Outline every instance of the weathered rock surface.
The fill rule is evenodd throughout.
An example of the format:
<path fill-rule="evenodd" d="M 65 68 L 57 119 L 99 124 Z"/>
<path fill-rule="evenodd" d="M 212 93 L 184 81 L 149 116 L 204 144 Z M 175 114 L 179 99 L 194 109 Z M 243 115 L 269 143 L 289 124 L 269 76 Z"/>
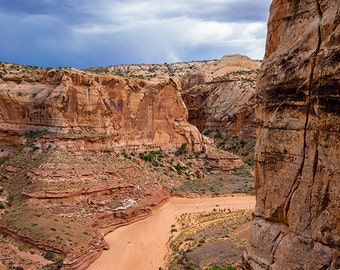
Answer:
<path fill-rule="evenodd" d="M 238 80 L 218 81 L 194 86 L 182 93 L 183 99 L 188 108 L 189 116 L 189 122 L 195 125 L 202 132 L 217 131 L 225 137 L 229 138 L 233 136 L 237 136 L 241 139 L 255 139 L 255 81 Z"/>
<path fill-rule="evenodd" d="M 224 56 L 221 60 L 210 68 L 211 73 L 208 77 L 204 69 L 200 72 L 188 74 L 182 79 L 183 99 L 188 109 L 189 115 L 189 122 L 197 126 L 201 132 L 217 131 L 222 135 L 227 138 L 234 136 L 247 140 L 255 138 L 255 82 L 260 63 L 245 56 L 238 55 Z M 223 69 L 220 67 L 224 65 Z"/>
<path fill-rule="evenodd" d="M 257 90 L 259 105 L 257 112 L 257 143 L 255 157 L 256 173 L 255 177 L 257 200 L 250 242 L 244 254 L 244 268 L 249 269 L 340 269 L 340 263 L 340 142 L 339 137 L 340 123 L 340 2 L 335 0 L 315 1 L 290 1 L 274 0 L 271 6 L 271 14 L 269 20 L 266 53 L 258 81 Z"/>
<path fill-rule="evenodd" d="M 196 61 L 167 64 L 162 64 L 120 65 L 95 69 L 98 72 L 105 72 L 133 77 L 144 78 L 155 81 L 162 79 L 167 79 L 171 78 L 176 84 L 188 109 L 189 118 L 189 122 L 195 125 L 202 132 L 205 130 L 217 130 L 225 137 L 231 137 L 235 135 L 242 139 L 251 139 L 255 138 L 255 115 L 254 111 L 255 103 L 255 82 L 260 65 L 260 61 L 253 60 L 246 56 L 242 55 L 225 55 L 219 60 Z"/>
<path fill-rule="evenodd" d="M 45 129 L 53 134 L 60 134 L 54 139 L 55 143 L 58 138 L 70 147 L 99 150 L 108 149 L 120 149 L 124 148 L 136 150 L 151 149 L 173 150 L 178 148 L 181 144 L 186 143 L 190 149 L 200 150 L 203 144 L 202 137 L 197 129 L 187 122 L 188 113 L 175 84 L 171 79 L 154 82 L 136 79 L 128 79 L 107 74 L 99 75 L 74 69 L 46 70 L 39 69 L 35 70 L 18 66 L 16 70 L 8 64 L 3 64 L 1 71 L 2 75 L 0 86 L 0 144 L 8 147 L 12 146 L 19 147 L 22 143 L 21 136 L 29 130 Z M 8 150 L 3 147 L 3 151 Z"/>

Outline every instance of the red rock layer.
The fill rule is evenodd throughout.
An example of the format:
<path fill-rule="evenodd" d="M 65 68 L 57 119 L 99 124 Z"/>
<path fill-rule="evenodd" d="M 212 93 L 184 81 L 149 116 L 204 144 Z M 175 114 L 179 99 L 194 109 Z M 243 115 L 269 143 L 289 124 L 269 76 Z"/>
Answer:
<path fill-rule="evenodd" d="M 51 70 L 47 71 L 39 69 L 15 74 L 9 73 L 3 76 L 0 86 L 0 143 L 4 148 L 10 146 L 21 146 L 20 136 L 29 130 L 38 130 L 45 129 L 52 134 L 58 134 L 54 140 L 69 147 L 97 149 L 120 149 L 125 148 L 133 150 L 147 149 L 176 150 L 182 143 L 187 143 L 188 147 L 196 151 L 202 148 L 202 138 L 198 130 L 187 122 L 188 113 L 174 82 L 170 79 L 151 83 L 144 80 L 133 80 L 111 75 L 99 75 L 74 69 Z"/>

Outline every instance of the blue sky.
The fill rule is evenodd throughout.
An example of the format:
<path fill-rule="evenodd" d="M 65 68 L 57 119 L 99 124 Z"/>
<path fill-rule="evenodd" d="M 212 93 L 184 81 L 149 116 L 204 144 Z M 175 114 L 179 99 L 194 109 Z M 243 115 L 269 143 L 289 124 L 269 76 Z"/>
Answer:
<path fill-rule="evenodd" d="M 215 59 L 220 59 L 223 55 L 238 53 L 247 55 L 254 59 L 262 59 L 264 53 L 268 14 L 271 0 L 111 0 L 3 0 L 0 4 L 0 61 L 47 67 L 71 66 L 80 68 L 120 64 L 145 63 L 157 63 Z"/>

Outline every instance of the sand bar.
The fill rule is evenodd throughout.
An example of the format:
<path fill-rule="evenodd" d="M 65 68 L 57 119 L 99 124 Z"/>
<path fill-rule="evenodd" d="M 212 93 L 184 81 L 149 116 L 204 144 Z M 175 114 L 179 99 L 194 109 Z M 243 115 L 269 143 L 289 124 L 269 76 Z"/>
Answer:
<path fill-rule="evenodd" d="M 253 209 L 255 205 L 255 196 L 245 195 L 231 195 L 224 197 L 200 198 L 172 198 L 165 204 L 155 211 L 150 217 L 132 224 L 119 228 L 105 236 L 105 241 L 109 244 L 110 248 L 108 251 L 104 251 L 101 256 L 87 269 L 94 270 L 129 270 L 133 269 L 146 270 L 157 270 L 165 265 L 165 260 L 168 250 L 166 245 L 171 235 L 171 225 L 176 223 L 175 219 L 183 213 L 196 212 L 211 211 L 215 208 L 224 208 L 233 210 L 246 209 Z"/>

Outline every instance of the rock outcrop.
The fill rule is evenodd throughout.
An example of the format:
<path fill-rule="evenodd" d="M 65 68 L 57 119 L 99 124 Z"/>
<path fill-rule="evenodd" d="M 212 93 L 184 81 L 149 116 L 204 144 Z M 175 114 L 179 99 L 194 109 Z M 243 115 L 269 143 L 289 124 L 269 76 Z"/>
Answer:
<path fill-rule="evenodd" d="M 2 153 L 10 147 L 19 147 L 22 143 L 21 137 L 28 131 L 47 130 L 52 137 L 54 142 L 60 140 L 59 144 L 70 147 L 92 149 L 96 150 L 119 149 L 141 150 L 150 149 L 174 150 L 184 143 L 191 149 L 197 151 L 201 149 L 203 144 L 202 137 L 196 127 L 187 122 L 188 113 L 175 84 L 171 79 L 154 82 L 137 79 L 129 79 L 107 74 L 103 75 L 72 69 L 53 69 L 49 70 L 35 69 L 2 63 L 1 72 L 2 77 L 0 85 L 0 143 L 3 147 Z"/>
<path fill-rule="evenodd" d="M 250 140 L 255 138 L 255 83 L 260 63 L 242 55 L 229 55 L 223 57 L 221 60 L 208 68 L 183 76 L 181 88 L 183 89 L 182 95 L 189 112 L 189 122 L 194 124 L 202 132 L 216 131 L 226 138 L 230 138 L 235 135 L 240 139 Z"/>
<path fill-rule="evenodd" d="M 255 83 L 260 65 L 260 61 L 250 59 L 249 57 L 242 55 L 225 55 L 219 60 L 212 60 L 187 62 L 167 64 L 118 65 L 116 66 L 94 69 L 98 72 L 104 72 L 152 80 L 167 79 L 171 78 L 176 84 L 188 109 L 189 118 L 188 119 L 190 123 L 195 125 L 201 132 L 206 131 L 217 131 L 222 135 L 227 138 L 234 136 L 247 140 L 255 138 L 255 115 L 254 111 L 255 105 Z"/>
<path fill-rule="evenodd" d="M 189 122 L 195 125 L 202 132 L 218 131 L 224 137 L 229 138 L 236 136 L 240 139 L 250 140 L 255 138 L 255 81 L 238 79 L 232 79 L 228 80 L 222 79 L 223 80 L 196 85 L 186 90 L 182 93 L 183 99 L 188 108 L 189 116 Z"/>
<path fill-rule="evenodd" d="M 244 268 L 249 269 L 340 269 L 340 184 L 339 180 L 340 170 L 340 142 L 339 137 L 340 123 L 340 2 L 334 0 L 314 1 L 301 1 L 274 0 L 271 6 L 268 30 L 266 53 L 258 81 L 257 92 L 259 105 L 257 109 L 257 143 L 255 157 L 256 174 L 255 179 L 257 200 L 250 242 L 244 254 Z"/>

